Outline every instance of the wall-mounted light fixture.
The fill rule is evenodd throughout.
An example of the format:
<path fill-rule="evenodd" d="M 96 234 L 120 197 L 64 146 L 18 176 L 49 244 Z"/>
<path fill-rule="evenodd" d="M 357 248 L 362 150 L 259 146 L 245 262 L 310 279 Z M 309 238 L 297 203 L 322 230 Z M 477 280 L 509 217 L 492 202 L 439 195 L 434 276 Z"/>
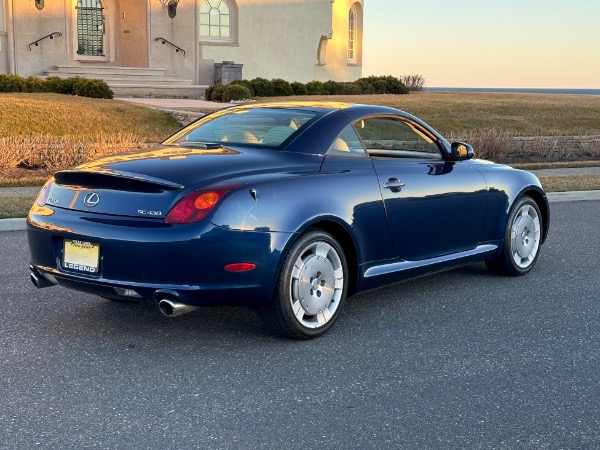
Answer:
<path fill-rule="evenodd" d="M 34 0 L 36 8 L 39 10 L 42 10 L 44 7 L 44 0 Z"/>
<path fill-rule="evenodd" d="M 175 18 L 177 10 L 177 6 L 179 2 L 179 0 L 159 0 L 160 2 L 163 6 L 167 6 L 169 18 Z"/>

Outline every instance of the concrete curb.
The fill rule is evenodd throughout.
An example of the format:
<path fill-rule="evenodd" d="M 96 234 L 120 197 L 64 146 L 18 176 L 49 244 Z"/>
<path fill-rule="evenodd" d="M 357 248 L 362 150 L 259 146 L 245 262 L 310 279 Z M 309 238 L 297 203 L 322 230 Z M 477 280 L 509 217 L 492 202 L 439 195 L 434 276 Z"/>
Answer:
<path fill-rule="evenodd" d="M 589 201 L 600 200 L 600 190 L 596 190 L 594 191 L 581 191 L 559 192 L 547 193 L 547 195 L 549 202 L 557 202 L 580 201 Z"/>
<path fill-rule="evenodd" d="M 12 218 L 8 219 L 0 219 L 0 232 L 7 231 L 21 231 L 26 229 L 26 219 L 22 218 Z"/>
<path fill-rule="evenodd" d="M 600 201 L 600 190 L 593 191 L 578 191 L 564 192 L 548 193 L 547 196 L 550 203 L 568 202 L 577 201 Z M 0 232 L 5 231 L 21 231 L 26 230 L 26 218 L 12 218 L 10 219 L 0 219 Z"/>

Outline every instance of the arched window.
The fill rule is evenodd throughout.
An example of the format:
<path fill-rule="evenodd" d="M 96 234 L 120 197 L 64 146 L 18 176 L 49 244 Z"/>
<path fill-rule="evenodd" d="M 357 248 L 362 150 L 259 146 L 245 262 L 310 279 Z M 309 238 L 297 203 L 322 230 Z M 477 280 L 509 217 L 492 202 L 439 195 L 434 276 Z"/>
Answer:
<path fill-rule="evenodd" d="M 233 41 L 234 30 L 233 29 L 233 9 L 231 4 L 231 0 L 203 0 L 200 5 L 199 12 L 199 32 L 201 40 L 210 40 Z"/>
<path fill-rule="evenodd" d="M 357 29 L 357 13 L 356 8 L 353 4 L 349 11 L 348 20 L 348 47 L 347 56 L 348 62 L 355 63 L 357 59 L 357 40 L 358 36 Z"/>
<path fill-rule="evenodd" d="M 88 56 L 104 56 L 104 41 L 105 27 L 102 0 L 78 0 L 76 8 L 77 10 L 77 54 Z"/>

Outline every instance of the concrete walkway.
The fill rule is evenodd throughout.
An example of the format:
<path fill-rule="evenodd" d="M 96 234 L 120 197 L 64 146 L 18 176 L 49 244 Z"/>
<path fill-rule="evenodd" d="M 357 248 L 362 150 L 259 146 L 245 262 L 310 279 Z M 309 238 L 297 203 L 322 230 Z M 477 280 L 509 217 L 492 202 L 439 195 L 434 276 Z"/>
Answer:
<path fill-rule="evenodd" d="M 117 100 L 157 109 L 177 110 L 183 108 L 183 110 L 200 110 L 211 111 L 221 109 L 232 105 L 225 103 L 220 103 L 194 99 L 179 99 L 157 98 L 117 98 L 114 100 Z"/>

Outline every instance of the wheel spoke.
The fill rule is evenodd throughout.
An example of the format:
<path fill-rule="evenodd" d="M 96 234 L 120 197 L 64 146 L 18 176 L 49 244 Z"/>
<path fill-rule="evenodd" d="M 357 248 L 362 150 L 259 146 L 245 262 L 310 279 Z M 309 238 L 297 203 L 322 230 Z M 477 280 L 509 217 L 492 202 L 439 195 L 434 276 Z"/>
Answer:
<path fill-rule="evenodd" d="M 292 271 L 291 275 L 293 279 L 298 279 L 300 275 L 300 273 L 303 263 L 301 258 L 298 258 L 295 263 L 293 268 Z"/>
<path fill-rule="evenodd" d="M 293 303 L 292 308 L 295 316 L 299 321 L 303 321 L 304 315 L 304 310 L 301 305 L 300 302 L 301 301 L 297 301 Z"/>
<path fill-rule="evenodd" d="M 323 242 L 319 242 L 316 249 L 315 254 L 320 257 L 327 258 L 327 256 L 331 248 L 331 246 L 327 243 Z"/>
<path fill-rule="evenodd" d="M 317 314 L 317 320 L 318 326 L 321 326 L 328 322 L 332 315 L 328 308 L 322 311 L 322 312 Z"/>
<path fill-rule="evenodd" d="M 343 271 L 340 267 L 339 269 L 335 270 L 334 275 L 335 279 L 334 284 L 334 289 L 341 289 L 343 286 L 343 281 L 344 283 L 343 276 Z"/>

